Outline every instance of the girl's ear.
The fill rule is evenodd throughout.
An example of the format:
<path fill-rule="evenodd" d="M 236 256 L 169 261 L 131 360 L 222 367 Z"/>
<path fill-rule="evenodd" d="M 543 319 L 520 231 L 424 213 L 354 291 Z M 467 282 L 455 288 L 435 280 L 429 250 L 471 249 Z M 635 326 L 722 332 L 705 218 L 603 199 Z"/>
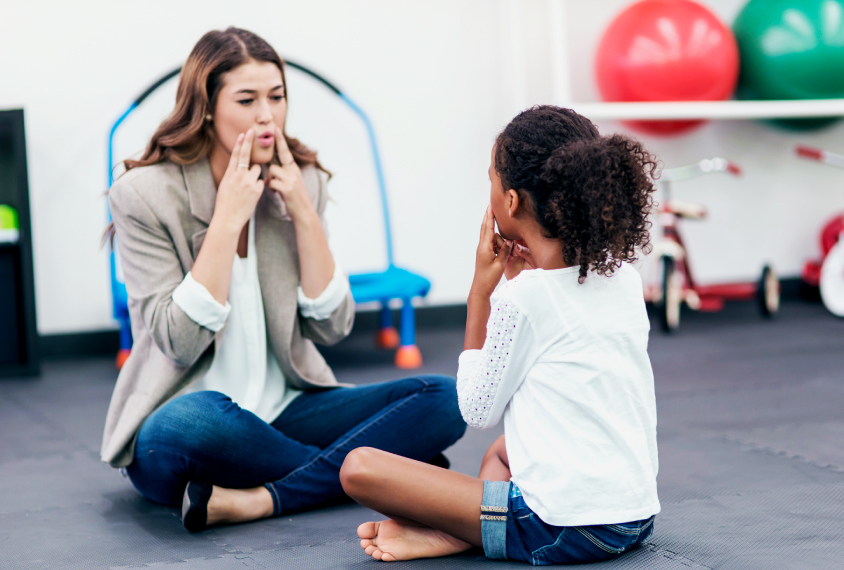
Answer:
<path fill-rule="evenodd" d="M 512 218 L 516 217 L 519 212 L 520 207 L 521 203 L 518 192 L 513 189 L 507 190 L 507 208 L 509 216 Z"/>

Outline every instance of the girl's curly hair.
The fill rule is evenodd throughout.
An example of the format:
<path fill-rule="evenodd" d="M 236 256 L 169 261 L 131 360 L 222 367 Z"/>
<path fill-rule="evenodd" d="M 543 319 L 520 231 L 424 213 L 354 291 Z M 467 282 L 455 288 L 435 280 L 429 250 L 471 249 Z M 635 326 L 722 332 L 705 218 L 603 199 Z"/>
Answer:
<path fill-rule="evenodd" d="M 637 248 L 647 253 L 651 250 L 648 215 L 653 205 L 654 179 L 658 165 L 656 159 L 637 140 L 618 134 L 603 138 L 592 122 L 571 110 L 552 106 L 536 106 L 517 115 L 498 136 L 495 143 L 494 166 L 506 190 L 515 189 L 523 200 L 526 196 L 547 238 L 562 240 L 564 261 L 569 265 L 580 264 L 579 282 L 583 283 L 590 268 L 602 275 L 611 275 L 621 263 L 635 261 Z"/>

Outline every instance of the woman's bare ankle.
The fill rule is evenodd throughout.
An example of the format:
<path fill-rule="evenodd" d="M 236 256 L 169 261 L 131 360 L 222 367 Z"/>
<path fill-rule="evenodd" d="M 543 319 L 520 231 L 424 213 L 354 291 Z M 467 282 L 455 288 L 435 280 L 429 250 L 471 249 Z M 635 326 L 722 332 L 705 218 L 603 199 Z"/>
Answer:
<path fill-rule="evenodd" d="M 246 522 L 268 517 L 273 514 L 273 505 L 272 498 L 268 490 L 264 486 L 247 489 L 230 489 L 214 486 L 207 508 L 207 524 L 234 523 Z"/>

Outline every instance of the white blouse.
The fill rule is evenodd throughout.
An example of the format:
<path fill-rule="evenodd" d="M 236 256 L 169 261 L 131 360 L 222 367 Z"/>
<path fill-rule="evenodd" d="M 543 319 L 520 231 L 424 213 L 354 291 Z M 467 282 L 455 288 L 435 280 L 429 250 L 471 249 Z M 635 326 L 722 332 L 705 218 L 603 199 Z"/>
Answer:
<path fill-rule="evenodd" d="M 457 384 L 459 407 L 468 425 L 482 429 L 496 425 L 503 416 L 512 481 L 519 486 L 526 503 L 544 522 L 557 526 L 572 526 L 625 523 L 647 518 L 660 511 L 656 480 L 658 468 L 654 380 L 647 351 L 649 323 L 644 304 L 641 279 L 635 269 L 624 263 L 611 278 L 590 273 L 583 284 L 578 283 L 579 267 L 547 271 L 539 269 L 525 271 L 493 293 L 486 337 L 482 350 L 467 350 L 460 355 Z"/>
<path fill-rule="evenodd" d="M 254 214 L 249 224 L 247 258 L 235 256 L 228 299 L 225 305 L 218 303 L 205 287 L 193 279 L 190 271 L 172 294 L 173 301 L 196 323 L 216 332 L 226 327 L 211 367 L 205 376 L 191 385 L 185 392 L 207 390 L 218 391 L 228 396 L 242 408 L 252 412 L 268 423 L 273 422 L 301 391 L 286 386 L 285 378 L 267 338 L 262 296 L 258 276 L 254 232 L 255 222 Z M 299 309 L 303 316 L 319 320 L 327 318 L 342 304 L 349 290 L 349 280 L 336 262 L 332 280 L 317 299 L 309 299 L 299 286 L 297 293 Z"/>

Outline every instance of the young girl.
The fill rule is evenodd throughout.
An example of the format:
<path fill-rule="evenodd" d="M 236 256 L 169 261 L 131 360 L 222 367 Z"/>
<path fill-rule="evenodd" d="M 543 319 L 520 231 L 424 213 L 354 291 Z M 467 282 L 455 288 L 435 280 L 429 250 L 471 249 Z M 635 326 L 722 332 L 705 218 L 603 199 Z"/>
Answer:
<path fill-rule="evenodd" d="M 612 558 L 644 542 L 653 532 L 654 515 L 661 509 L 657 496 L 656 410 L 652 372 L 647 352 L 649 326 L 639 274 L 627 263 L 635 260 L 636 250 L 649 247 L 647 216 L 652 204 L 654 158 L 637 142 L 620 135 L 601 137 L 592 122 L 568 109 L 542 105 L 519 114 L 495 140 L 489 171 L 491 186 L 490 204 L 482 224 L 474 279 L 469 297 L 464 350 L 459 359 L 458 402 L 467 424 L 484 430 L 504 418 L 505 434 L 486 452 L 478 479 L 370 448 L 360 448 L 347 455 L 340 474 L 346 494 L 391 519 L 363 524 L 357 530 L 366 553 L 382 561 L 444 556 L 482 545 L 487 558 L 522 560 L 534 565 L 593 562 Z M 493 293 L 503 273 L 509 281 Z"/>

